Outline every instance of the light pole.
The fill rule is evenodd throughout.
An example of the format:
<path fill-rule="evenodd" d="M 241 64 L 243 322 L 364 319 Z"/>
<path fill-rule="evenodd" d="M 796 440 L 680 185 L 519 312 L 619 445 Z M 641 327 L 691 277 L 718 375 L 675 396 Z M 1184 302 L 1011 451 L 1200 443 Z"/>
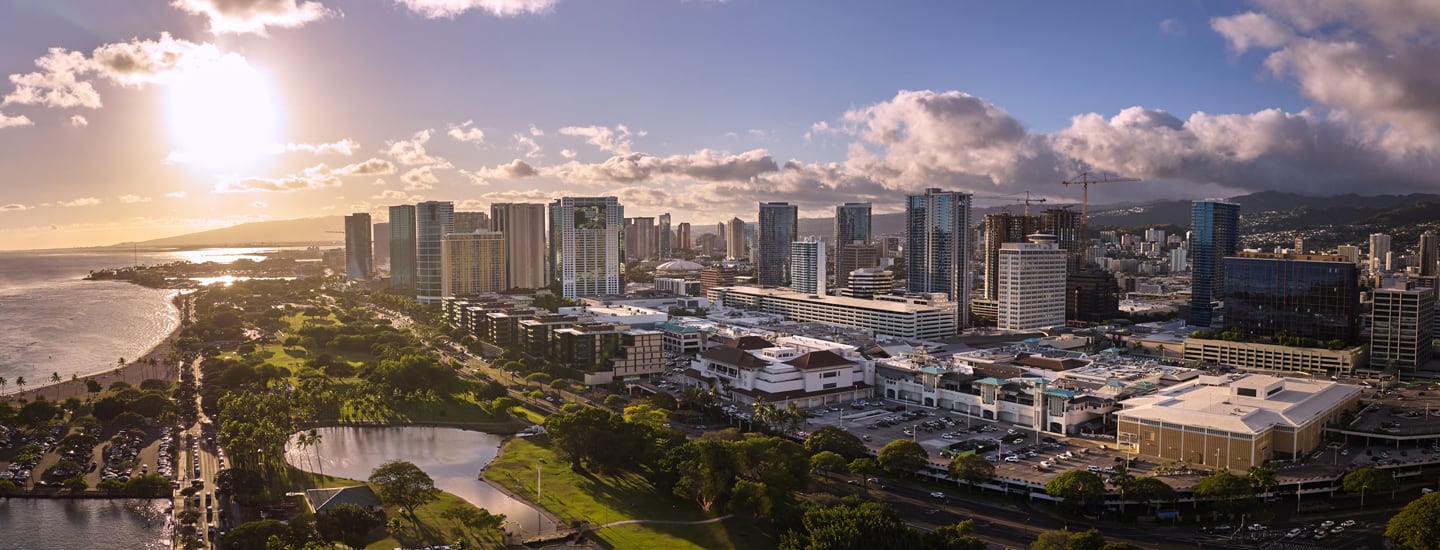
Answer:
<path fill-rule="evenodd" d="M 541 474 L 542 472 L 541 465 L 546 461 L 542 458 L 536 462 L 537 480 L 537 490 L 536 507 L 537 517 L 536 530 L 537 536 L 540 532 L 542 523 L 541 500 L 542 492 L 542 479 Z"/>

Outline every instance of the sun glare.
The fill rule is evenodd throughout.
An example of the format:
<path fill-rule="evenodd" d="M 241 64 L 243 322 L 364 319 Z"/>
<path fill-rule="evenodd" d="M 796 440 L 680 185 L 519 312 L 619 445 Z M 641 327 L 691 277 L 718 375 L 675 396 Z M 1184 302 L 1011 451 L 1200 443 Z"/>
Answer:
<path fill-rule="evenodd" d="M 280 106 L 272 83 L 268 77 L 239 57 L 225 56 L 212 62 L 180 74 L 167 88 L 165 108 L 173 149 L 170 159 L 213 175 L 237 174 L 257 169 L 264 159 L 272 155 L 279 142 L 281 119 Z"/>

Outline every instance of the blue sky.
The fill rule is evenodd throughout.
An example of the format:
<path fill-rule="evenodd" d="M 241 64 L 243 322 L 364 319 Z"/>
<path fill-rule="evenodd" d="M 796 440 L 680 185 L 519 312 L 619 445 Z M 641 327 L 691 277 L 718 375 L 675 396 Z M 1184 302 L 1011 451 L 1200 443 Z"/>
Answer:
<path fill-rule="evenodd" d="M 0 92 L 1 247 L 71 246 L 175 234 L 240 222 L 365 211 L 412 200 L 454 200 L 476 210 L 498 201 L 547 202 L 558 195 L 618 195 L 635 216 L 672 212 L 678 220 L 707 225 L 734 215 L 753 219 L 756 200 L 791 200 L 812 216 L 846 200 L 872 200 L 879 212 L 897 210 L 905 193 L 933 185 L 1004 196 L 1027 190 L 1059 200 L 1078 198 L 1058 181 L 1081 170 L 1132 174 L 1146 183 L 1095 192 L 1098 201 L 1231 195 L 1269 189 L 1318 194 L 1429 191 L 1440 125 L 1433 66 L 1440 9 L 1420 0 L 1368 3 L 1261 0 L 1254 2 L 987 2 L 479 0 L 313 1 L 212 0 L 55 2 L 11 0 L 0 2 Z"/>

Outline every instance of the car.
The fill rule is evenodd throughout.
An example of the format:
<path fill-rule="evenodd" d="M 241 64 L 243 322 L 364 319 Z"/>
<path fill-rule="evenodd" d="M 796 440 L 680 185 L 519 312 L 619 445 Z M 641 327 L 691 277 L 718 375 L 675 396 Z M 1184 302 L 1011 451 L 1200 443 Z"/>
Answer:
<path fill-rule="evenodd" d="M 1293 539 L 1301 535 L 1303 531 L 1299 528 L 1293 528 L 1287 532 L 1284 536 L 1288 539 Z"/>
<path fill-rule="evenodd" d="M 1319 525 L 1319 529 L 1323 530 L 1327 530 L 1331 527 L 1335 525 L 1335 522 L 1330 520 L 1326 520 Z"/>
<path fill-rule="evenodd" d="M 930 493 L 930 497 L 938 499 L 944 499 L 946 496 L 944 492 L 936 491 Z"/>
<path fill-rule="evenodd" d="M 1330 533 L 1333 534 L 1338 534 L 1344 531 L 1346 529 L 1343 527 L 1338 525 L 1330 529 Z"/>
<path fill-rule="evenodd" d="M 1344 520 L 1339 526 L 1347 528 L 1353 527 L 1357 524 L 1355 520 Z"/>
<path fill-rule="evenodd" d="M 1014 456 L 1004 457 L 1004 461 L 1008 463 L 1017 463 L 1021 461 L 1020 457 Z"/>

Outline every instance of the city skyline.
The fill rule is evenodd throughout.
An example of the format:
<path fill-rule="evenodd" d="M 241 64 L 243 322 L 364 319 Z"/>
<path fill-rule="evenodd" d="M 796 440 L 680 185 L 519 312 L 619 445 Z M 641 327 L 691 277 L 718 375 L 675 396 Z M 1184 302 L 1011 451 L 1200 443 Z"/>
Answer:
<path fill-rule="evenodd" d="M 871 202 L 877 214 L 902 212 L 905 197 L 930 186 L 996 196 L 1031 190 L 1055 201 L 1079 198 L 1057 182 L 1087 169 L 1144 178 L 1145 184 L 1098 187 L 1091 200 L 1217 197 L 1270 189 L 1314 194 L 1426 191 L 1438 182 L 1427 166 L 1440 159 L 1440 104 L 1425 96 L 1440 7 L 1419 2 L 1310 4 L 1269 0 L 1199 4 L 1099 5 L 1049 4 L 1047 18 L 1012 5 L 935 5 L 909 9 L 868 2 L 665 1 L 639 4 L 553 0 L 404 0 L 388 2 L 178 0 L 136 8 L 120 2 L 0 4 L 0 138 L 0 165 L 6 166 L 0 223 L 5 249 L 96 245 L 182 234 L 250 221 L 365 212 L 384 222 L 387 204 L 454 200 L 457 211 L 486 211 L 491 203 L 547 203 L 560 196 L 617 196 L 635 217 L 663 215 L 702 224 L 752 215 L 755 201 L 789 201 L 805 218 L 827 216 L 843 202 Z M 854 41 L 857 31 L 880 39 Z"/>

